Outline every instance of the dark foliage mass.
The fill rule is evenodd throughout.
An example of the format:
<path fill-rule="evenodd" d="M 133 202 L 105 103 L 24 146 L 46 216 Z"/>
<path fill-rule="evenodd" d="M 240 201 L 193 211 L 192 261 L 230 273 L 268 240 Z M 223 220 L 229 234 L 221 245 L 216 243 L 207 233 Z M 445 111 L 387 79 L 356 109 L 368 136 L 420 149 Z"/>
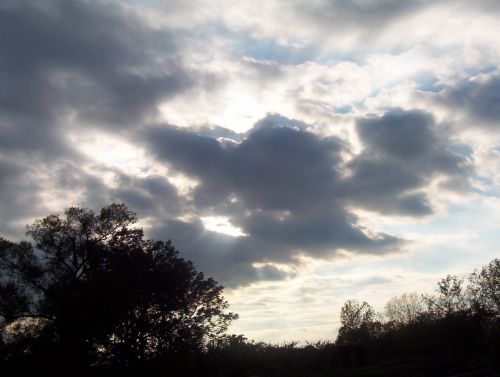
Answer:
<path fill-rule="evenodd" d="M 201 376 L 214 377 L 247 376 L 454 376 L 500 376 L 498 361 L 500 351 L 500 260 L 496 259 L 471 274 L 466 285 L 463 279 L 449 275 L 440 281 L 435 295 L 406 294 L 388 300 L 384 313 L 378 313 L 366 302 L 347 300 L 340 312 L 341 327 L 336 341 L 299 345 L 293 342 L 277 345 L 253 342 L 242 335 L 225 335 L 228 325 L 237 315 L 227 311 L 227 304 L 222 295 L 222 287 L 196 270 L 191 263 L 181 259 L 171 243 L 144 239 L 142 229 L 134 227 L 137 217 L 122 204 L 112 204 L 97 214 L 87 208 L 68 208 L 63 216 L 51 215 L 28 226 L 27 234 L 35 241 L 15 243 L 0 238 L 0 370 L 8 375 L 36 372 L 94 375 Z"/>
<path fill-rule="evenodd" d="M 393 359 L 410 358 L 421 358 L 428 362 L 437 358 L 448 363 L 454 360 L 472 360 L 482 366 L 486 365 L 490 368 L 499 368 L 490 362 L 498 363 L 500 352 L 500 259 L 495 259 L 487 265 L 473 272 L 469 277 L 467 286 L 460 277 L 449 275 L 439 281 L 436 295 L 420 295 L 416 293 L 407 293 L 389 300 L 385 306 L 385 313 L 377 315 L 372 307 L 366 302 L 351 300 L 345 303 L 341 311 L 341 328 L 336 342 L 337 346 L 344 345 L 357 345 L 363 351 L 352 353 L 351 363 L 359 365 Z"/>
<path fill-rule="evenodd" d="M 112 204 L 97 214 L 86 208 L 68 208 L 64 216 L 50 215 L 28 227 L 27 233 L 35 242 L 35 246 L 28 242 L 14 243 L 0 238 L 0 315 L 2 334 L 2 360 L 13 370 L 19 371 L 30 367 L 56 369 L 67 372 L 77 370 L 133 370 L 201 351 L 206 343 L 222 335 L 236 315 L 226 311 L 228 305 L 222 295 L 222 287 L 196 270 L 191 263 L 180 258 L 170 242 L 143 240 L 143 230 L 132 226 L 138 219 L 125 205 Z"/>
<path fill-rule="evenodd" d="M 394 297 L 386 303 L 384 313 L 377 313 L 369 303 L 349 299 L 340 310 L 341 327 L 336 342 L 321 342 L 303 345 L 292 343 L 274 346 L 261 343 L 249 342 L 242 336 L 226 337 L 210 349 L 209 355 L 213 357 L 219 376 L 313 376 L 317 377 L 336 376 L 421 376 L 500 376 L 500 259 L 495 259 L 487 265 L 475 271 L 470 275 L 466 286 L 463 279 L 449 275 L 440 281 L 435 295 L 423 295 L 413 292 Z"/>

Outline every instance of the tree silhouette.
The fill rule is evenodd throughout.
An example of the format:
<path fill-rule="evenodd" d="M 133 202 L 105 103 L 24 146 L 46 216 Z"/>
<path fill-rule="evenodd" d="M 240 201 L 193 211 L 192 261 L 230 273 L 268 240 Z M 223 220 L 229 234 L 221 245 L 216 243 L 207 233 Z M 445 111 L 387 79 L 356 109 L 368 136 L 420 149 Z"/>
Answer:
<path fill-rule="evenodd" d="M 340 315 L 341 325 L 338 336 L 337 341 L 338 344 L 347 343 L 365 342 L 368 339 L 375 328 L 376 325 L 375 320 L 375 312 L 371 305 L 366 302 L 361 303 L 356 300 L 348 300 L 341 309 Z"/>
<path fill-rule="evenodd" d="M 474 271 L 470 276 L 469 281 L 470 283 L 467 291 L 472 307 L 489 315 L 500 316 L 500 259 L 494 259 L 487 265 L 478 270 Z"/>
<path fill-rule="evenodd" d="M 461 363 L 465 360 L 474 359 L 480 360 L 483 370 L 490 368 L 497 370 L 500 366 L 498 362 L 500 347 L 500 259 L 495 259 L 487 265 L 473 272 L 469 277 L 469 285 L 464 287 L 464 279 L 449 274 L 438 282 L 436 293 L 432 295 L 420 295 L 411 293 L 391 298 L 385 305 L 385 319 L 375 320 L 375 314 L 369 303 L 349 299 L 341 309 L 341 327 L 336 341 L 337 353 L 345 350 L 344 359 L 350 360 L 358 358 L 360 346 L 364 346 L 370 363 L 392 359 L 422 357 L 422 362 L 432 370 L 438 368 L 433 362 L 456 364 L 455 369 L 465 371 L 469 368 L 474 369 L 474 364 Z"/>
<path fill-rule="evenodd" d="M 463 287 L 463 280 L 456 276 L 448 275 L 438 282 L 438 295 L 428 295 L 424 297 L 427 304 L 429 313 L 435 317 L 438 318 L 448 317 L 464 313 L 468 308 L 468 302 Z"/>
<path fill-rule="evenodd" d="M 385 314 L 389 322 L 393 322 L 395 325 L 399 326 L 415 322 L 424 311 L 424 303 L 422 297 L 414 291 L 410 293 L 405 293 L 399 296 L 395 296 L 388 301 L 385 306 Z"/>
<path fill-rule="evenodd" d="M 129 367 L 155 359 L 176 357 L 180 354 L 200 350 L 206 342 L 223 334 L 236 315 L 227 311 L 228 304 L 222 296 L 223 287 L 196 270 L 192 263 L 180 258 L 171 243 L 144 239 L 143 230 L 134 226 L 137 216 L 123 204 L 112 204 L 97 214 L 86 208 L 74 207 L 66 209 L 64 216 L 50 215 L 27 227 L 27 233 L 35 242 L 35 247 L 29 242 L 14 243 L 0 238 L 0 315 L 2 335 L 17 340 L 22 354 L 37 353 L 37 340 L 41 340 L 45 351 L 48 344 L 59 352 L 59 358 L 82 365 L 116 365 Z"/>

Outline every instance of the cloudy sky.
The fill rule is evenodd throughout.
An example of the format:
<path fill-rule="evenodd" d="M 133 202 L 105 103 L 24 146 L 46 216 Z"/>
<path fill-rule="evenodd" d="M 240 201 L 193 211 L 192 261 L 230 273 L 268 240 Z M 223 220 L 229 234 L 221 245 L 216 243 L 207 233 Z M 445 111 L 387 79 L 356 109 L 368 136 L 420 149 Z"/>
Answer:
<path fill-rule="evenodd" d="M 335 339 L 340 307 L 347 298 L 365 299 L 381 310 L 386 299 L 407 291 L 432 292 L 438 279 L 448 273 L 464 274 L 498 256 L 500 209 L 500 3 L 495 0 L 410 0 L 296 0 L 270 1 L 194 0 L 88 0 L 1 0 L 0 9 L 0 235 L 13 240 L 23 239 L 26 223 L 76 204 L 98 209 L 114 201 L 124 202 L 137 212 L 149 238 L 172 239 L 177 248 L 200 269 L 226 286 L 232 310 L 241 314 L 232 331 L 265 341 Z"/>

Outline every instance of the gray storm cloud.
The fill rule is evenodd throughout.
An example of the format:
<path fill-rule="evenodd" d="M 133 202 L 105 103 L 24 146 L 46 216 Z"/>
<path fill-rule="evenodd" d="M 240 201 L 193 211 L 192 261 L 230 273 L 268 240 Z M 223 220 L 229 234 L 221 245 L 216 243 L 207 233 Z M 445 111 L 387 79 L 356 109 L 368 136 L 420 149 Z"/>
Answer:
<path fill-rule="evenodd" d="M 378 254 L 399 249 L 405 241 L 383 233 L 370 237 L 358 226 L 356 217 L 346 209 L 347 205 L 366 208 L 385 214 L 412 216 L 429 215 L 434 211 L 425 193 L 418 191 L 426 188 L 435 177 L 467 180 L 472 171 L 469 162 L 463 157 L 447 149 L 448 141 L 434 131 L 435 121 L 429 114 L 418 111 L 405 111 L 397 109 L 378 117 L 372 117 L 360 120 L 357 129 L 365 149 L 352 160 L 345 164 L 340 154 L 347 145 L 336 137 L 322 138 L 310 132 L 304 124 L 299 128 L 296 121 L 283 122 L 285 118 L 274 115 L 257 123 L 241 142 L 226 147 L 212 137 L 199 135 L 192 131 L 164 125 L 146 130 L 144 137 L 152 152 L 171 167 L 196 178 L 200 182 L 193 195 L 193 204 L 202 212 L 230 216 L 233 225 L 242 229 L 247 235 L 231 244 L 228 253 L 247 262 L 291 262 L 300 253 L 316 257 L 332 256 L 338 249 L 346 249 L 354 252 Z M 214 258 L 208 253 L 202 255 L 193 250 L 193 259 Z M 344 177 L 342 169 L 349 169 L 352 173 Z M 187 238 L 197 238 L 196 232 Z M 249 255 L 241 251 L 251 249 Z"/>
<path fill-rule="evenodd" d="M 485 128 L 491 130 L 498 130 L 500 127 L 500 75 L 494 74 L 487 74 L 482 77 L 477 77 L 473 80 L 468 80 L 461 82 L 457 87 L 448 88 L 442 92 L 439 98 L 440 102 L 452 109 L 458 109 L 466 114 L 468 120 L 467 127 L 476 127 Z"/>
<path fill-rule="evenodd" d="M 217 54 L 204 56 L 189 43 L 203 35 L 203 22 L 211 21 L 210 30 L 219 30 L 222 40 L 231 22 L 223 19 L 199 21 L 190 35 L 190 11 L 183 15 L 183 27 L 159 26 L 135 9 L 114 1 L 4 1 L 0 8 L 0 235 L 22 238 L 24 223 L 53 211 L 45 201 L 49 194 L 97 208 L 112 201 L 123 201 L 147 220 L 149 236 L 172 240 L 185 256 L 193 260 L 200 269 L 234 287 L 260 280 L 278 280 L 293 276 L 301 255 L 316 258 L 333 258 L 341 252 L 376 255 L 402 251 L 407 241 L 381 230 L 364 228 L 354 211 L 362 208 L 382 215 L 415 218 L 431 215 L 435 210 L 429 188 L 437 180 L 444 182 L 440 189 L 467 188 L 475 172 L 472 159 L 457 153 L 452 139 L 431 113 L 419 110 L 387 108 L 374 117 L 360 113 L 343 114 L 355 123 L 354 130 L 362 150 L 353 155 L 352 141 L 344 136 L 323 136 L 307 122 L 286 113 L 274 113 L 260 119 L 246 134 L 204 121 L 183 128 L 164 123 L 160 116 L 160 104 L 169 115 L 171 101 L 179 98 L 194 109 L 199 105 L 190 94 L 198 93 L 210 110 L 212 90 L 238 78 L 236 71 L 217 73 L 197 68 L 195 62 L 220 59 Z M 314 26 L 319 35 L 352 34 L 358 42 L 369 34 L 374 38 L 389 26 L 433 5 L 428 1 L 405 2 L 390 0 L 363 3 L 354 1 L 282 2 L 283 20 L 294 25 Z M 485 81 L 464 81 L 437 94 L 442 104 L 466 112 L 469 120 L 491 130 L 499 124 L 498 92 L 500 87 L 498 76 L 492 75 Z M 140 173 L 95 162 L 81 151 L 70 136 L 84 132 L 120 139 L 139 149 L 144 149 L 150 160 Z M 289 66 L 238 57 L 236 66 L 253 66 L 251 79 L 267 90 L 273 85 L 285 85 Z M 205 229 L 201 217 L 222 216 L 246 235 L 234 237 Z M 164 168 L 170 172 L 181 173 L 199 182 L 189 195 L 182 195 Z M 263 32 L 255 19 L 247 22 L 253 33 L 244 40 L 255 42 Z M 301 101 L 300 88 L 285 92 L 293 104 Z M 333 117 L 327 127 L 338 127 Z M 485 8 L 494 3 L 480 2 Z M 238 28 L 231 37 L 243 32 Z M 103 150 L 91 150 L 98 156 Z"/>
<path fill-rule="evenodd" d="M 440 177 L 448 180 L 453 179 L 458 188 L 466 185 L 473 171 L 471 164 L 465 157 L 452 151 L 451 142 L 437 132 L 435 121 L 430 114 L 420 111 L 406 111 L 395 109 L 381 116 L 362 119 L 358 121 L 357 130 L 364 147 L 363 152 L 347 164 L 352 173 L 344 190 L 353 202 L 361 206 L 381 213 L 414 216 L 428 215 L 433 212 L 427 194 L 417 191 L 427 187 L 434 177 Z"/>

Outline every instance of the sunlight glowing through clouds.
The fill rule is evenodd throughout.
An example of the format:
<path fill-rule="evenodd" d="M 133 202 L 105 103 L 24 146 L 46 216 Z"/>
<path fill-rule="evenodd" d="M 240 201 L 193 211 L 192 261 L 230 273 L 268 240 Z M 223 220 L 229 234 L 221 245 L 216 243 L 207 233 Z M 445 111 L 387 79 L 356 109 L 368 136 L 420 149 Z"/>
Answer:
<path fill-rule="evenodd" d="M 229 218 L 222 216 L 209 216 L 205 217 L 200 217 L 204 227 L 209 230 L 219 233 L 228 235 L 234 237 L 239 237 L 247 235 L 240 228 L 236 227 L 229 222 Z"/>
<path fill-rule="evenodd" d="M 500 8 L 495 0 L 399 1 L 251 1 L 209 0 L 177 1 L 136 0 L 6 1 L 0 5 L 2 19 L 0 76 L 0 236 L 21 240 L 26 222 L 77 203 L 97 209 L 112 201 L 125 202 L 141 217 L 147 236 L 172 241 L 184 258 L 192 260 L 197 268 L 227 287 L 232 309 L 241 315 L 233 330 L 264 341 L 334 339 L 341 303 L 352 297 L 377 303 L 407 291 L 433 291 L 435 282 L 447 273 L 464 274 L 498 256 L 500 213 Z"/>

